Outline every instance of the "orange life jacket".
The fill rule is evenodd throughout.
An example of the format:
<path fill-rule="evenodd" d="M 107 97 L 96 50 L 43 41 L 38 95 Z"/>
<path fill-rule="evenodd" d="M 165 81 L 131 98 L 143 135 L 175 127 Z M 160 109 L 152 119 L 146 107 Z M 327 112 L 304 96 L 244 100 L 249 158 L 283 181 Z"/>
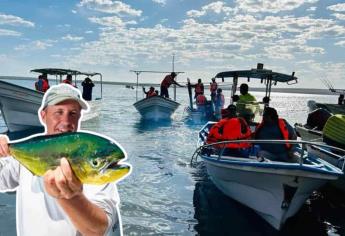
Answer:
<path fill-rule="evenodd" d="M 147 97 L 157 96 L 155 95 L 157 95 L 155 91 L 150 91 L 150 89 L 147 93 Z"/>
<path fill-rule="evenodd" d="M 215 82 L 214 82 L 210 84 L 210 89 L 211 93 L 216 93 L 216 91 L 218 87 L 217 83 Z"/>
<path fill-rule="evenodd" d="M 203 85 L 201 82 L 199 85 L 199 83 L 195 85 L 195 93 L 198 94 L 202 93 L 203 91 Z"/>
<path fill-rule="evenodd" d="M 206 102 L 206 97 L 203 95 L 201 94 L 197 96 L 196 101 L 197 105 L 204 105 Z"/>
<path fill-rule="evenodd" d="M 226 118 L 221 120 L 217 123 L 211 127 L 207 140 L 207 143 L 212 143 L 221 141 L 232 140 L 249 139 L 251 136 L 251 131 L 249 127 L 244 119 L 239 117 L 240 118 Z M 239 148 L 249 148 L 252 144 L 243 142 L 241 143 L 230 143 L 226 144 L 225 147 L 234 149 Z M 224 145 L 220 145 L 216 145 L 215 144 L 216 148 L 220 148 L 224 147 Z"/>
<path fill-rule="evenodd" d="M 282 135 L 284 140 L 289 140 L 289 132 L 285 122 L 284 119 L 280 118 L 278 120 L 278 126 L 280 131 Z M 256 133 L 261 129 L 264 124 L 264 122 L 262 122 L 256 127 L 255 132 Z M 285 146 L 287 150 L 291 149 L 292 145 L 293 144 L 287 143 L 285 143 Z"/>

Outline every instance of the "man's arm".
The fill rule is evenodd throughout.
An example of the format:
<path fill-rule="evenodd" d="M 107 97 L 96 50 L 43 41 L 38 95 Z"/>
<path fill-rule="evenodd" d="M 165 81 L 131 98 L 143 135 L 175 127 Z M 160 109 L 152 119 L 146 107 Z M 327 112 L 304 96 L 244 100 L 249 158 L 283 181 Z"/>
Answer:
<path fill-rule="evenodd" d="M 59 167 L 53 170 L 47 171 L 43 177 L 45 188 L 48 194 L 56 198 L 58 203 L 63 209 L 79 232 L 83 235 L 104 235 L 108 226 L 108 219 L 105 211 L 87 199 L 82 190 L 82 184 L 73 173 L 73 172 L 67 160 L 63 158 Z"/>
<path fill-rule="evenodd" d="M 19 182 L 19 169 L 20 169 L 18 161 L 12 158 L 2 158 L 10 156 L 10 153 L 8 143 L 9 141 L 7 136 L 5 135 L 0 135 L 0 192 L 3 192 L 14 191 L 17 186 L 18 186 Z"/>

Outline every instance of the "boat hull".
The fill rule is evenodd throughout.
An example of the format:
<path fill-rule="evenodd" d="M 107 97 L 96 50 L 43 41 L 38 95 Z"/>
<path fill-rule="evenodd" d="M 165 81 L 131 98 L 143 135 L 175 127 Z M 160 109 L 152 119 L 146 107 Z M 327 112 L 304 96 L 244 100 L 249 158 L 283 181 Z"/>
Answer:
<path fill-rule="evenodd" d="M 151 97 L 143 99 L 133 104 L 134 106 L 138 111 L 144 119 L 153 120 L 157 121 L 158 120 L 170 119 L 172 115 L 176 110 L 179 106 L 180 104 L 176 102 L 166 98 L 159 96 L 153 96 L 155 97 Z"/>
<path fill-rule="evenodd" d="M 0 80 L 0 105 L 1 113 L 8 129 L 10 133 L 26 131 L 31 130 L 35 131 L 43 129 L 43 127 L 39 120 L 38 114 L 38 110 L 41 105 L 44 93 L 40 92 L 20 86 Z M 82 121 L 85 121 L 97 117 L 101 104 L 101 100 L 97 100 L 89 102 L 90 106 L 90 111 L 84 114 Z"/>
<path fill-rule="evenodd" d="M 297 212 L 305 201 L 314 190 L 325 184 L 328 178 L 335 178 L 332 176 L 322 176 L 318 174 L 312 174 L 302 171 L 281 170 L 280 172 L 273 168 L 271 170 L 266 168 L 244 166 L 227 164 L 211 161 L 207 158 L 203 158 L 209 175 L 214 183 L 223 193 L 254 210 L 274 227 L 279 230 L 286 220 Z"/>

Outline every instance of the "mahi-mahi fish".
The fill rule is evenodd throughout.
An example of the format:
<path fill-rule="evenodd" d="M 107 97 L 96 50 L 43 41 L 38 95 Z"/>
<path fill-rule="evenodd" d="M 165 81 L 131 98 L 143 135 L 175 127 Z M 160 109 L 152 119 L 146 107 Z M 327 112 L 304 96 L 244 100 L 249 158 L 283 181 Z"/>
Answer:
<path fill-rule="evenodd" d="M 9 148 L 11 155 L 36 176 L 42 176 L 47 170 L 55 168 L 60 165 L 60 159 L 64 157 L 68 160 L 73 171 L 80 181 L 85 184 L 92 184 L 99 185 L 116 181 L 122 178 L 130 172 L 130 165 L 119 162 L 126 158 L 125 150 L 117 144 L 111 140 L 95 134 L 84 132 L 73 132 L 54 135 L 43 135 L 37 136 L 24 140 L 10 142 Z"/>

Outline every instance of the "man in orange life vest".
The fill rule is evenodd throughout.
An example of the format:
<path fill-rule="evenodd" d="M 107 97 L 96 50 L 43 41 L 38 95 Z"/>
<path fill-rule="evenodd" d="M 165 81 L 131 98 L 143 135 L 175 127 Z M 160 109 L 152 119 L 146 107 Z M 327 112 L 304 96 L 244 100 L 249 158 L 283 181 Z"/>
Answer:
<path fill-rule="evenodd" d="M 144 87 L 143 86 L 143 91 L 146 95 L 146 98 L 153 97 L 151 96 L 156 96 L 157 95 L 155 91 L 154 87 L 150 87 L 149 91 L 146 92 Z"/>
<path fill-rule="evenodd" d="M 198 83 L 193 85 L 190 85 L 195 88 L 195 94 L 194 98 L 197 99 L 198 95 L 204 94 L 204 86 L 201 79 L 198 79 Z"/>
<path fill-rule="evenodd" d="M 279 118 L 276 110 L 270 107 L 266 107 L 264 111 L 263 118 L 262 122 L 257 126 L 254 135 L 255 139 L 281 140 L 296 140 L 297 136 L 293 128 L 288 123 L 285 119 Z M 285 144 L 260 144 L 260 149 L 259 156 L 260 156 L 276 161 L 294 161 L 291 159 L 295 146 L 288 143 Z"/>
<path fill-rule="evenodd" d="M 174 72 L 170 73 L 172 74 L 166 76 L 161 83 L 161 88 L 160 95 L 164 97 L 169 98 L 168 88 L 169 88 L 171 84 L 175 84 L 181 87 L 183 87 L 183 86 L 176 82 L 175 79 L 175 77 L 178 75 Z"/>
<path fill-rule="evenodd" d="M 212 126 L 208 135 L 207 139 L 207 143 L 211 143 L 229 140 L 250 139 L 251 137 L 251 131 L 249 127 L 244 119 L 236 116 L 236 106 L 232 105 L 228 105 L 227 112 L 223 113 L 226 115 L 219 122 Z M 225 148 L 223 154 L 223 155 L 241 157 L 248 157 L 249 153 L 250 143 L 243 142 L 239 143 L 231 143 L 225 144 Z M 214 147 L 222 149 L 224 145 L 220 144 Z"/>
<path fill-rule="evenodd" d="M 207 100 L 204 94 L 203 93 L 202 91 L 196 98 L 196 103 L 198 110 L 203 111 L 205 110 L 205 107 Z"/>

